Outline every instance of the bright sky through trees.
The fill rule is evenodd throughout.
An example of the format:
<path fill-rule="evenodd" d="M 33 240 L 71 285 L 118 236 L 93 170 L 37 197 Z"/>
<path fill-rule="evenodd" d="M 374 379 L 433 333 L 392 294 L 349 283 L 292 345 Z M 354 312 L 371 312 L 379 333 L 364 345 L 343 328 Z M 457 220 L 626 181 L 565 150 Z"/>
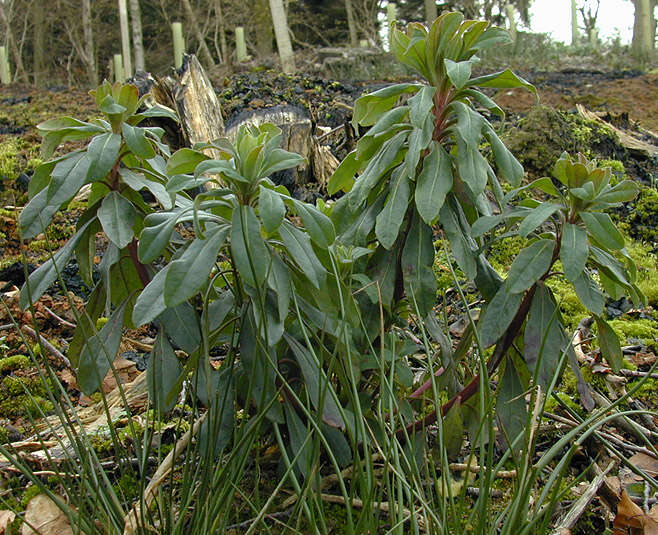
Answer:
<path fill-rule="evenodd" d="M 570 44 L 571 38 L 570 15 L 570 0 L 535 0 L 531 5 L 531 27 L 534 32 L 550 33 L 554 39 Z M 622 43 L 626 44 L 631 43 L 634 13 L 633 3 L 629 0 L 601 0 L 597 23 L 600 38 L 604 40 L 620 35 Z M 578 4 L 582 5 L 582 0 L 578 0 Z M 582 25 L 581 16 L 578 21 Z M 590 3 L 595 6 L 595 0 Z"/>

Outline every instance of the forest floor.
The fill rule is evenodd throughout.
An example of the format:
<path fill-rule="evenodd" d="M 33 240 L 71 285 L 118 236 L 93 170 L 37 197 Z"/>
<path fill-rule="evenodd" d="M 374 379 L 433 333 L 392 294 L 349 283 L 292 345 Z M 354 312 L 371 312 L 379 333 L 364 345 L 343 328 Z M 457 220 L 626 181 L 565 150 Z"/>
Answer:
<path fill-rule="evenodd" d="M 532 94 L 515 90 L 500 90 L 494 98 L 509 115 L 503 127 L 505 140 L 533 178 L 548 174 L 553 163 L 563 150 L 585 153 L 611 164 L 617 176 L 635 180 L 645 186 L 639 201 L 615 214 L 618 223 L 632 239 L 631 253 L 639 264 L 650 307 L 645 310 L 632 310 L 627 303 L 608 303 L 608 313 L 616 330 L 622 335 L 629 370 L 641 376 L 654 365 L 658 351 L 658 190 L 658 75 L 632 71 L 610 72 L 568 70 L 557 72 L 520 72 L 539 90 L 539 107 Z M 73 233 L 77 212 L 75 202 L 56 218 L 51 234 L 23 244 L 16 233 L 16 215 L 26 200 L 26 187 L 34 168 L 41 163 L 36 123 L 65 114 L 87 120 L 94 117 L 95 105 L 86 91 L 59 88 L 45 89 L 16 85 L 0 88 L 0 292 L 3 304 L 0 308 L 0 402 L 0 440 L 12 442 L 28 439 L 31 413 L 24 393 L 8 387 L 7 376 L 19 378 L 33 393 L 33 399 L 48 407 L 35 382 L 36 374 L 29 361 L 14 358 L 28 353 L 22 337 L 11 325 L 31 326 L 35 320 L 43 337 L 65 355 L 75 319 L 70 307 L 81 305 L 88 291 L 76 274 L 76 264 L 71 264 L 64 275 L 72 300 L 55 287 L 35 306 L 36 316 L 17 307 L 17 291 L 24 281 L 24 258 L 30 271 L 42 262 Z M 350 120 L 353 103 L 362 93 L 389 82 L 329 81 L 316 76 L 291 76 L 266 71 L 235 74 L 215 82 L 227 123 L 242 112 L 282 104 L 306 108 L 315 126 L 339 127 Z M 126 333 L 118 363 L 121 379 L 128 383 L 141 376 L 154 333 L 144 328 Z M 613 397 L 638 378 L 629 372 L 621 386 L 615 383 L 610 372 L 598 360 L 594 346 L 585 355 L 584 365 L 591 368 L 590 378 L 605 394 Z M 581 525 L 574 526 L 573 533 L 603 532 L 617 504 L 609 504 L 602 493 L 592 500 Z M 658 459 L 623 428 L 611 427 L 610 431 L 649 474 L 658 478 Z M 566 290 L 555 289 L 571 328 L 575 330 L 586 312 L 575 304 L 576 298 Z M 78 394 L 72 372 L 54 360 L 59 369 L 58 376 L 76 403 L 92 408 L 96 400 Z M 614 489 L 633 483 L 636 498 L 645 491 L 634 475 L 623 468 L 612 471 L 607 484 Z M 649 379 L 636 398 L 638 404 L 658 411 L 658 379 Z M 349 144 L 344 130 L 326 139 L 337 158 L 345 157 Z M 515 251 L 498 251 L 493 265 L 502 271 L 508 268 Z M 655 432 L 658 428 L 658 418 L 643 418 L 640 423 Z M 583 109 L 597 115 L 605 124 L 583 116 Z M 108 394 L 117 385 L 109 378 L 103 385 Z M 454 330 L 458 333 L 458 314 L 454 313 Z M 0 462 L 0 480 L 5 467 Z"/>

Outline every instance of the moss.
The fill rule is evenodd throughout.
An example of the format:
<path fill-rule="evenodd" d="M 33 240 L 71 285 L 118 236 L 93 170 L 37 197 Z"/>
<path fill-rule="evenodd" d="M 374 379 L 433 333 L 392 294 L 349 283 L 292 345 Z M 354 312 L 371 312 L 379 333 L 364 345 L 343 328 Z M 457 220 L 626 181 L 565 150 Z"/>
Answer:
<path fill-rule="evenodd" d="M 505 275 L 514 260 L 526 243 L 526 240 L 519 236 L 516 236 L 495 241 L 491 246 L 488 252 L 487 257 L 492 266 L 502 275 Z"/>
<path fill-rule="evenodd" d="M 615 157 L 623 152 L 614 133 L 607 127 L 596 122 L 585 119 L 576 114 L 556 110 L 548 107 L 538 106 L 531 111 L 519 124 L 516 128 L 511 129 L 504 137 L 504 141 L 508 147 L 518 158 L 530 175 L 537 177 L 549 175 L 555 162 L 564 151 L 574 154 L 581 152 L 588 157 Z"/>
<path fill-rule="evenodd" d="M 564 405 L 568 407 L 573 411 L 578 414 L 584 416 L 585 412 L 579 402 L 574 401 L 579 398 L 575 398 L 571 395 L 564 392 L 557 392 L 556 395 L 559 399 L 559 401 L 552 396 L 546 401 L 545 407 L 545 411 L 550 412 L 555 412 L 560 406 Z"/>
<path fill-rule="evenodd" d="M 654 307 L 658 307 L 658 257 L 647 244 L 627 240 L 626 249 L 638 268 L 636 284 L 647 298 L 648 304 Z"/>
<path fill-rule="evenodd" d="M 617 210 L 613 214 L 613 219 L 619 222 L 620 228 L 625 231 L 628 235 L 637 240 L 650 243 L 654 245 L 658 242 L 658 191 L 652 188 L 642 187 L 637 197 L 633 202 L 626 205 Z"/>
<path fill-rule="evenodd" d="M 125 499 L 126 501 L 131 502 L 138 498 L 141 492 L 141 488 L 139 478 L 134 470 L 130 469 L 123 472 L 117 482 L 113 486 L 117 494 Z"/>
<path fill-rule="evenodd" d="M 639 400 L 651 410 L 656 410 L 658 407 L 658 403 L 656 397 L 656 393 L 658 390 L 658 379 L 650 378 L 646 378 L 640 388 L 635 392 L 634 397 Z"/>
<path fill-rule="evenodd" d="M 581 370 L 584 380 L 591 386 L 602 392 L 607 392 L 607 386 L 604 374 L 591 372 L 593 371 L 587 366 L 583 366 Z"/>
<path fill-rule="evenodd" d="M 22 355 L 14 355 L 0 359 L 0 374 L 3 374 L 15 371 L 16 370 L 29 368 L 31 364 L 29 357 Z"/>
<path fill-rule="evenodd" d="M 22 496 L 21 495 L 20 505 L 22 509 L 25 509 L 30 500 L 36 496 L 42 493 L 40 487 L 36 485 L 29 485 L 25 490 Z"/>
<path fill-rule="evenodd" d="M 583 318 L 589 316 L 589 313 L 578 297 L 572 284 L 562 277 L 552 277 L 547 280 L 547 284 L 551 289 L 560 308 L 565 325 L 569 330 L 573 330 Z M 560 267 L 556 265 L 555 269 L 559 271 Z"/>
<path fill-rule="evenodd" d="M 21 166 L 19 156 L 21 145 L 20 140 L 13 138 L 0 142 L 0 177 L 4 177 L 10 180 L 14 180 L 19 175 Z"/>
<path fill-rule="evenodd" d="M 646 345 L 654 345 L 658 337 L 658 322 L 647 318 L 640 318 L 638 319 L 619 319 L 611 320 L 609 323 L 623 344 L 630 339 L 639 339 Z"/>
<path fill-rule="evenodd" d="M 54 408 L 51 402 L 47 399 L 48 395 L 49 385 L 43 383 L 40 377 L 35 377 L 22 375 L 18 376 L 13 375 L 4 377 L 0 383 L 0 418 L 6 418 L 11 420 L 29 417 L 36 418 L 40 418 L 42 414 L 51 412 Z"/>

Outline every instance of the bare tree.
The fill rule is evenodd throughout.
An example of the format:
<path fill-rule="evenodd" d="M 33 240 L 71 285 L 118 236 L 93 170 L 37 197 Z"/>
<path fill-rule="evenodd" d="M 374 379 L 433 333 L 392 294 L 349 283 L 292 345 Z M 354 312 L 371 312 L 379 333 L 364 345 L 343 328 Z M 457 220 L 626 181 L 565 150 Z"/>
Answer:
<path fill-rule="evenodd" d="M 98 85 L 98 72 L 95 54 L 93 34 L 92 16 L 91 11 L 91 4 L 90 0 L 82 0 L 82 21 L 84 45 L 80 49 L 80 54 L 87 67 L 87 73 L 89 82 L 92 87 Z"/>
<path fill-rule="evenodd" d="M 205 36 L 200 25 L 199 24 L 198 19 L 191 5 L 190 0 L 182 0 L 182 4 L 189 22 L 189 25 L 197 38 L 199 51 L 204 63 L 206 63 L 206 67 L 215 67 L 215 62 L 209 50 L 205 40 Z"/>
<path fill-rule="evenodd" d="M 597 45 L 597 27 L 596 29 L 598 15 L 600 6 L 600 0 L 590 1 L 591 0 L 586 0 L 579 9 L 583 22 L 585 34 L 588 38 L 591 46 L 594 47 Z"/>
<path fill-rule="evenodd" d="M 25 77 L 25 70 L 23 65 L 22 58 L 19 48 L 12 29 L 12 18 L 13 4 L 11 1 L 7 2 L 0 1 L 0 18 L 5 28 L 5 41 L 14 58 L 15 68 L 14 80 Z"/>
<path fill-rule="evenodd" d="M 143 39 L 141 12 L 139 0 L 130 0 L 129 3 L 130 15 L 130 19 L 132 27 L 133 48 L 134 52 L 135 66 L 135 71 L 145 71 L 145 63 Z"/>
<path fill-rule="evenodd" d="M 354 18 L 354 12 L 351 0 L 345 0 L 345 8 L 347 17 L 348 27 L 350 39 L 350 43 L 351 47 L 358 47 L 358 34 L 356 24 Z"/>
<path fill-rule="evenodd" d="M 290 36 L 287 21 L 287 19 L 282 0 L 269 0 L 271 13 L 278 50 L 282 66 L 284 72 L 289 73 L 293 73 L 296 69 Z"/>
<path fill-rule="evenodd" d="M 656 22 L 653 14 L 655 10 L 656 0 L 633 0 L 635 11 L 632 45 L 632 51 L 634 56 L 640 61 L 647 62 L 651 59 L 655 45 Z"/>

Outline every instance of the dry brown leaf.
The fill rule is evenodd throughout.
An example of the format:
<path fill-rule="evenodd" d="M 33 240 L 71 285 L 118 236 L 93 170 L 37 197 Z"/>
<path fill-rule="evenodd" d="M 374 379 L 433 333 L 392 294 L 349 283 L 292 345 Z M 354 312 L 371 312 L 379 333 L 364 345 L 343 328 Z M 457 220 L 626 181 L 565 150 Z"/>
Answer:
<path fill-rule="evenodd" d="M 6 531 L 8 525 L 12 523 L 15 519 L 15 515 L 12 511 L 6 510 L 2 510 L 0 513 L 0 535 L 4 535 Z"/>
<path fill-rule="evenodd" d="M 21 535 L 74 535 L 67 517 L 47 495 L 43 494 L 38 494 L 28 502 L 25 514 L 25 521 L 21 530 Z M 32 525 L 35 529 L 29 526 Z"/>
<path fill-rule="evenodd" d="M 658 459 L 644 453 L 637 453 L 628 459 L 631 464 L 640 469 L 644 471 L 648 474 L 654 477 L 658 476 Z"/>
<path fill-rule="evenodd" d="M 613 535 L 658 535 L 658 508 L 654 507 L 649 514 L 645 514 L 639 506 L 632 502 L 625 490 L 623 489 L 621 499 L 618 505 L 618 511 L 613 523 Z"/>

